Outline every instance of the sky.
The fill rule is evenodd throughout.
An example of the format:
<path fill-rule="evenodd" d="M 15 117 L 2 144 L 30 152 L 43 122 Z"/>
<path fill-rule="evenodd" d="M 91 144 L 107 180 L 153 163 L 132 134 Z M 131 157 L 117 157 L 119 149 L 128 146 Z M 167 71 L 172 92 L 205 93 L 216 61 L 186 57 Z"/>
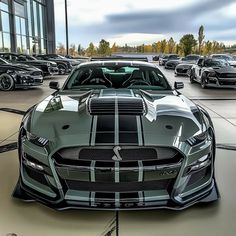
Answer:
<path fill-rule="evenodd" d="M 92 41 L 96 46 L 102 38 L 108 41 L 112 44 L 116 41 L 116 44 L 121 46 L 127 44 L 132 46 L 136 45 L 152 43 L 165 38 L 173 37 L 177 42 L 185 33 L 192 33 L 197 37 L 199 26 L 203 25 L 205 29 L 205 40 L 216 40 L 224 43 L 228 45 L 236 44 L 236 0 L 141 0 L 68 0 L 68 6 L 69 44 L 80 44 L 86 48 Z M 56 38 L 57 44 L 62 42 L 65 46 L 65 29 L 64 6 L 64 0 L 54 0 L 55 8 Z"/>

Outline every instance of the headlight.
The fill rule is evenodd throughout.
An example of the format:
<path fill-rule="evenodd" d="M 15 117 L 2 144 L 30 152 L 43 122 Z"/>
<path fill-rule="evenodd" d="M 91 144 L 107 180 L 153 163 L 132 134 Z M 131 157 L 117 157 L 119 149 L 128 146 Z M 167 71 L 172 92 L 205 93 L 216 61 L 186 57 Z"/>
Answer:
<path fill-rule="evenodd" d="M 20 71 L 15 71 L 16 74 L 24 75 L 25 74 L 29 74 L 29 72 L 27 71 L 22 71 L 18 70 Z"/>
<path fill-rule="evenodd" d="M 43 147 L 48 143 L 48 140 L 44 138 L 40 137 L 37 136 L 27 131 L 26 132 L 26 136 L 28 140 L 36 145 Z"/>
<path fill-rule="evenodd" d="M 211 77 L 216 77 L 216 73 L 213 71 L 209 73 L 208 76 Z"/>
<path fill-rule="evenodd" d="M 52 65 L 49 63 L 47 63 L 47 66 L 50 67 Z"/>
<path fill-rule="evenodd" d="M 208 130 L 206 130 L 206 131 L 198 135 L 192 137 L 187 140 L 188 143 L 192 146 L 194 146 L 206 140 L 207 139 L 211 139 L 210 135 L 209 134 Z"/>

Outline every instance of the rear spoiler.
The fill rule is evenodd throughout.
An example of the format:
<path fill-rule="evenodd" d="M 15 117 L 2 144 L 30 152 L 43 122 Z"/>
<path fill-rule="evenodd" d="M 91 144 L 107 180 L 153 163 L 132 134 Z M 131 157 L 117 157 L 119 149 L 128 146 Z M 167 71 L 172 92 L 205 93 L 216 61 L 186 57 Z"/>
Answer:
<path fill-rule="evenodd" d="M 117 60 L 121 61 L 119 60 L 126 61 L 139 61 L 148 62 L 148 61 L 147 57 L 126 57 L 119 56 L 115 57 L 92 57 L 91 56 L 90 61 L 104 61 Z"/>

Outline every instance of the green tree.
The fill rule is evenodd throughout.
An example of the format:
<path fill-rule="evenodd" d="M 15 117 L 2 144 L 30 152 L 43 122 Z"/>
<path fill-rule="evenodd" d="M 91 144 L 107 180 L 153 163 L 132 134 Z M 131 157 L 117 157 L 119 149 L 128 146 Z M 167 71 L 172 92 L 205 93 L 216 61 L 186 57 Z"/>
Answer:
<path fill-rule="evenodd" d="M 173 38 L 171 37 L 168 41 L 167 45 L 168 49 L 169 54 L 170 53 L 173 53 L 174 52 L 176 43 L 175 42 Z"/>
<path fill-rule="evenodd" d="M 86 50 L 86 54 L 89 56 L 94 56 L 96 53 L 96 49 L 93 43 L 91 41 L 87 49 Z"/>
<path fill-rule="evenodd" d="M 180 44 L 184 54 L 186 56 L 192 53 L 193 48 L 197 45 L 197 42 L 192 34 L 185 34 L 180 40 Z"/>
<path fill-rule="evenodd" d="M 202 51 L 203 41 L 205 37 L 204 33 L 204 29 L 203 25 L 201 25 L 198 32 L 198 40 L 199 54 L 202 54 Z"/>
<path fill-rule="evenodd" d="M 167 43 L 166 39 L 165 39 L 161 41 L 160 42 L 160 52 L 163 53 L 164 53 L 166 49 Z"/>
<path fill-rule="evenodd" d="M 110 55 L 110 43 L 107 41 L 103 39 L 99 42 L 98 53 L 98 54 L 103 55 Z"/>
<path fill-rule="evenodd" d="M 83 50 L 82 49 L 81 43 L 80 45 L 79 43 L 77 51 L 79 55 L 81 55 Z"/>
<path fill-rule="evenodd" d="M 209 40 L 205 43 L 204 50 L 204 54 L 208 55 L 209 54 L 212 52 L 212 42 L 210 42 Z"/>

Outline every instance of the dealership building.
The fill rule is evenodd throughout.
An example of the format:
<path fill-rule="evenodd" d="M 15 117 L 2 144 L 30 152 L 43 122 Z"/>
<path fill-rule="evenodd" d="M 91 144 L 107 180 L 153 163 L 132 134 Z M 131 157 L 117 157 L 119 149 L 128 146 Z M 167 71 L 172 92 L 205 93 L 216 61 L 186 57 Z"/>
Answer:
<path fill-rule="evenodd" d="M 54 10 L 54 0 L 0 0 L 0 52 L 14 52 L 31 54 L 48 53 L 53 53 L 55 50 L 55 33 Z"/>

